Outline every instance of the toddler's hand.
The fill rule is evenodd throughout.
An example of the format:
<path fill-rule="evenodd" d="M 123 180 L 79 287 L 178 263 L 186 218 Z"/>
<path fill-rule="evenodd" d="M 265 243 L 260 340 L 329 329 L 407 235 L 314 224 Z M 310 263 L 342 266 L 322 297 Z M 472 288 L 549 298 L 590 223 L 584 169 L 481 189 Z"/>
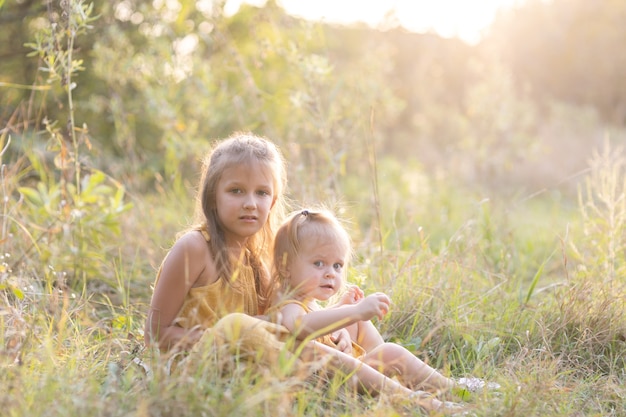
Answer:
<path fill-rule="evenodd" d="M 340 305 L 344 305 L 355 304 L 364 298 L 364 294 L 362 290 L 358 286 L 354 285 L 348 285 L 344 293 L 341 297 L 338 303 Z"/>
<path fill-rule="evenodd" d="M 349 355 L 352 351 L 352 343 L 350 335 L 346 328 L 340 329 L 332 333 L 331 334 L 331 338 L 336 345 L 337 349 Z"/>
<path fill-rule="evenodd" d="M 374 317 L 382 318 L 389 310 L 390 299 L 385 293 L 378 292 L 365 297 L 358 305 L 359 311 L 361 312 L 362 320 L 369 320 Z"/>

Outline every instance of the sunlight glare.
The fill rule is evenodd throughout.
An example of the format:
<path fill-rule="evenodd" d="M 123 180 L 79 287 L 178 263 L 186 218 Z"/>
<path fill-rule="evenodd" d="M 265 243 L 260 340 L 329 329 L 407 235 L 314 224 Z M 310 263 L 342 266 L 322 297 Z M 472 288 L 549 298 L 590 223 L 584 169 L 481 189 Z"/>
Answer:
<path fill-rule="evenodd" d="M 480 40 L 481 34 L 493 20 L 499 8 L 512 6 L 521 0 L 348 0 L 318 0 L 314 1 L 292 0 L 278 0 L 278 2 L 289 14 L 311 20 L 317 20 L 325 22 L 346 24 L 362 22 L 376 28 L 388 28 L 390 22 L 397 22 L 410 31 L 421 33 L 434 32 L 443 37 L 458 37 L 470 44 L 475 44 Z M 224 13 L 233 14 L 238 10 L 240 4 L 244 2 L 260 6 L 264 4 L 266 0 L 227 0 Z"/>

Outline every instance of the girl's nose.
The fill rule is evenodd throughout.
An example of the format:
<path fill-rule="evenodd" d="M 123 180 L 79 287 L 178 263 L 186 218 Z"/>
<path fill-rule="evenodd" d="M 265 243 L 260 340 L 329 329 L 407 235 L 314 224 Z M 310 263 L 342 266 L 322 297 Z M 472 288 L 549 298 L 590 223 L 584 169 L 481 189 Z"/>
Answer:
<path fill-rule="evenodd" d="M 251 196 L 244 201 L 244 209 L 254 209 L 256 206 L 254 199 Z"/>

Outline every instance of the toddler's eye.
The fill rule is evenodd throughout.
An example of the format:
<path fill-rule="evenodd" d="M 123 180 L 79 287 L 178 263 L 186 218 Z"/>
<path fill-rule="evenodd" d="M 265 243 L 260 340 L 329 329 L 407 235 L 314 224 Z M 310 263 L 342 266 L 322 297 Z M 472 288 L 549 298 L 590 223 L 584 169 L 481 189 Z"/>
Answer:
<path fill-rule="evenodd" d="M 343 264 L 339 263 L 335 263 L 333 266 L 334 269 L 338 271 L 339 271 L 343 268 Z"/>
<path fill-rule="evenodd" d="M 322 267 L 324 265 L 323 261 L 315 261 L 313 262 L 314 266 L 318 267 Z"/>

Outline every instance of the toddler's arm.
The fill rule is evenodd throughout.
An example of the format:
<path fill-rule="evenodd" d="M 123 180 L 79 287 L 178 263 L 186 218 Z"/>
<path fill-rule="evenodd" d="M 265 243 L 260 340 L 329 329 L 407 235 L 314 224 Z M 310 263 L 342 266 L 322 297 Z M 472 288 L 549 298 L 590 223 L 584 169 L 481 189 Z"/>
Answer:
<path fill-rule="evenodd" d="M 281 310 L 282 316 L 282 324 L 295 334 L 298 339 L 303 339 L 309 336 L 317 337 L 325 335 L 360 321 L 368 321 L 375 317 L 381 318 L 388 312 L 390 300 L 387 295 L 380 293 L 375 293 L 366 297 L 358 303 L 314 311 L 307 313 L 302 306 L 295 304 L 288 304 Z"/>

